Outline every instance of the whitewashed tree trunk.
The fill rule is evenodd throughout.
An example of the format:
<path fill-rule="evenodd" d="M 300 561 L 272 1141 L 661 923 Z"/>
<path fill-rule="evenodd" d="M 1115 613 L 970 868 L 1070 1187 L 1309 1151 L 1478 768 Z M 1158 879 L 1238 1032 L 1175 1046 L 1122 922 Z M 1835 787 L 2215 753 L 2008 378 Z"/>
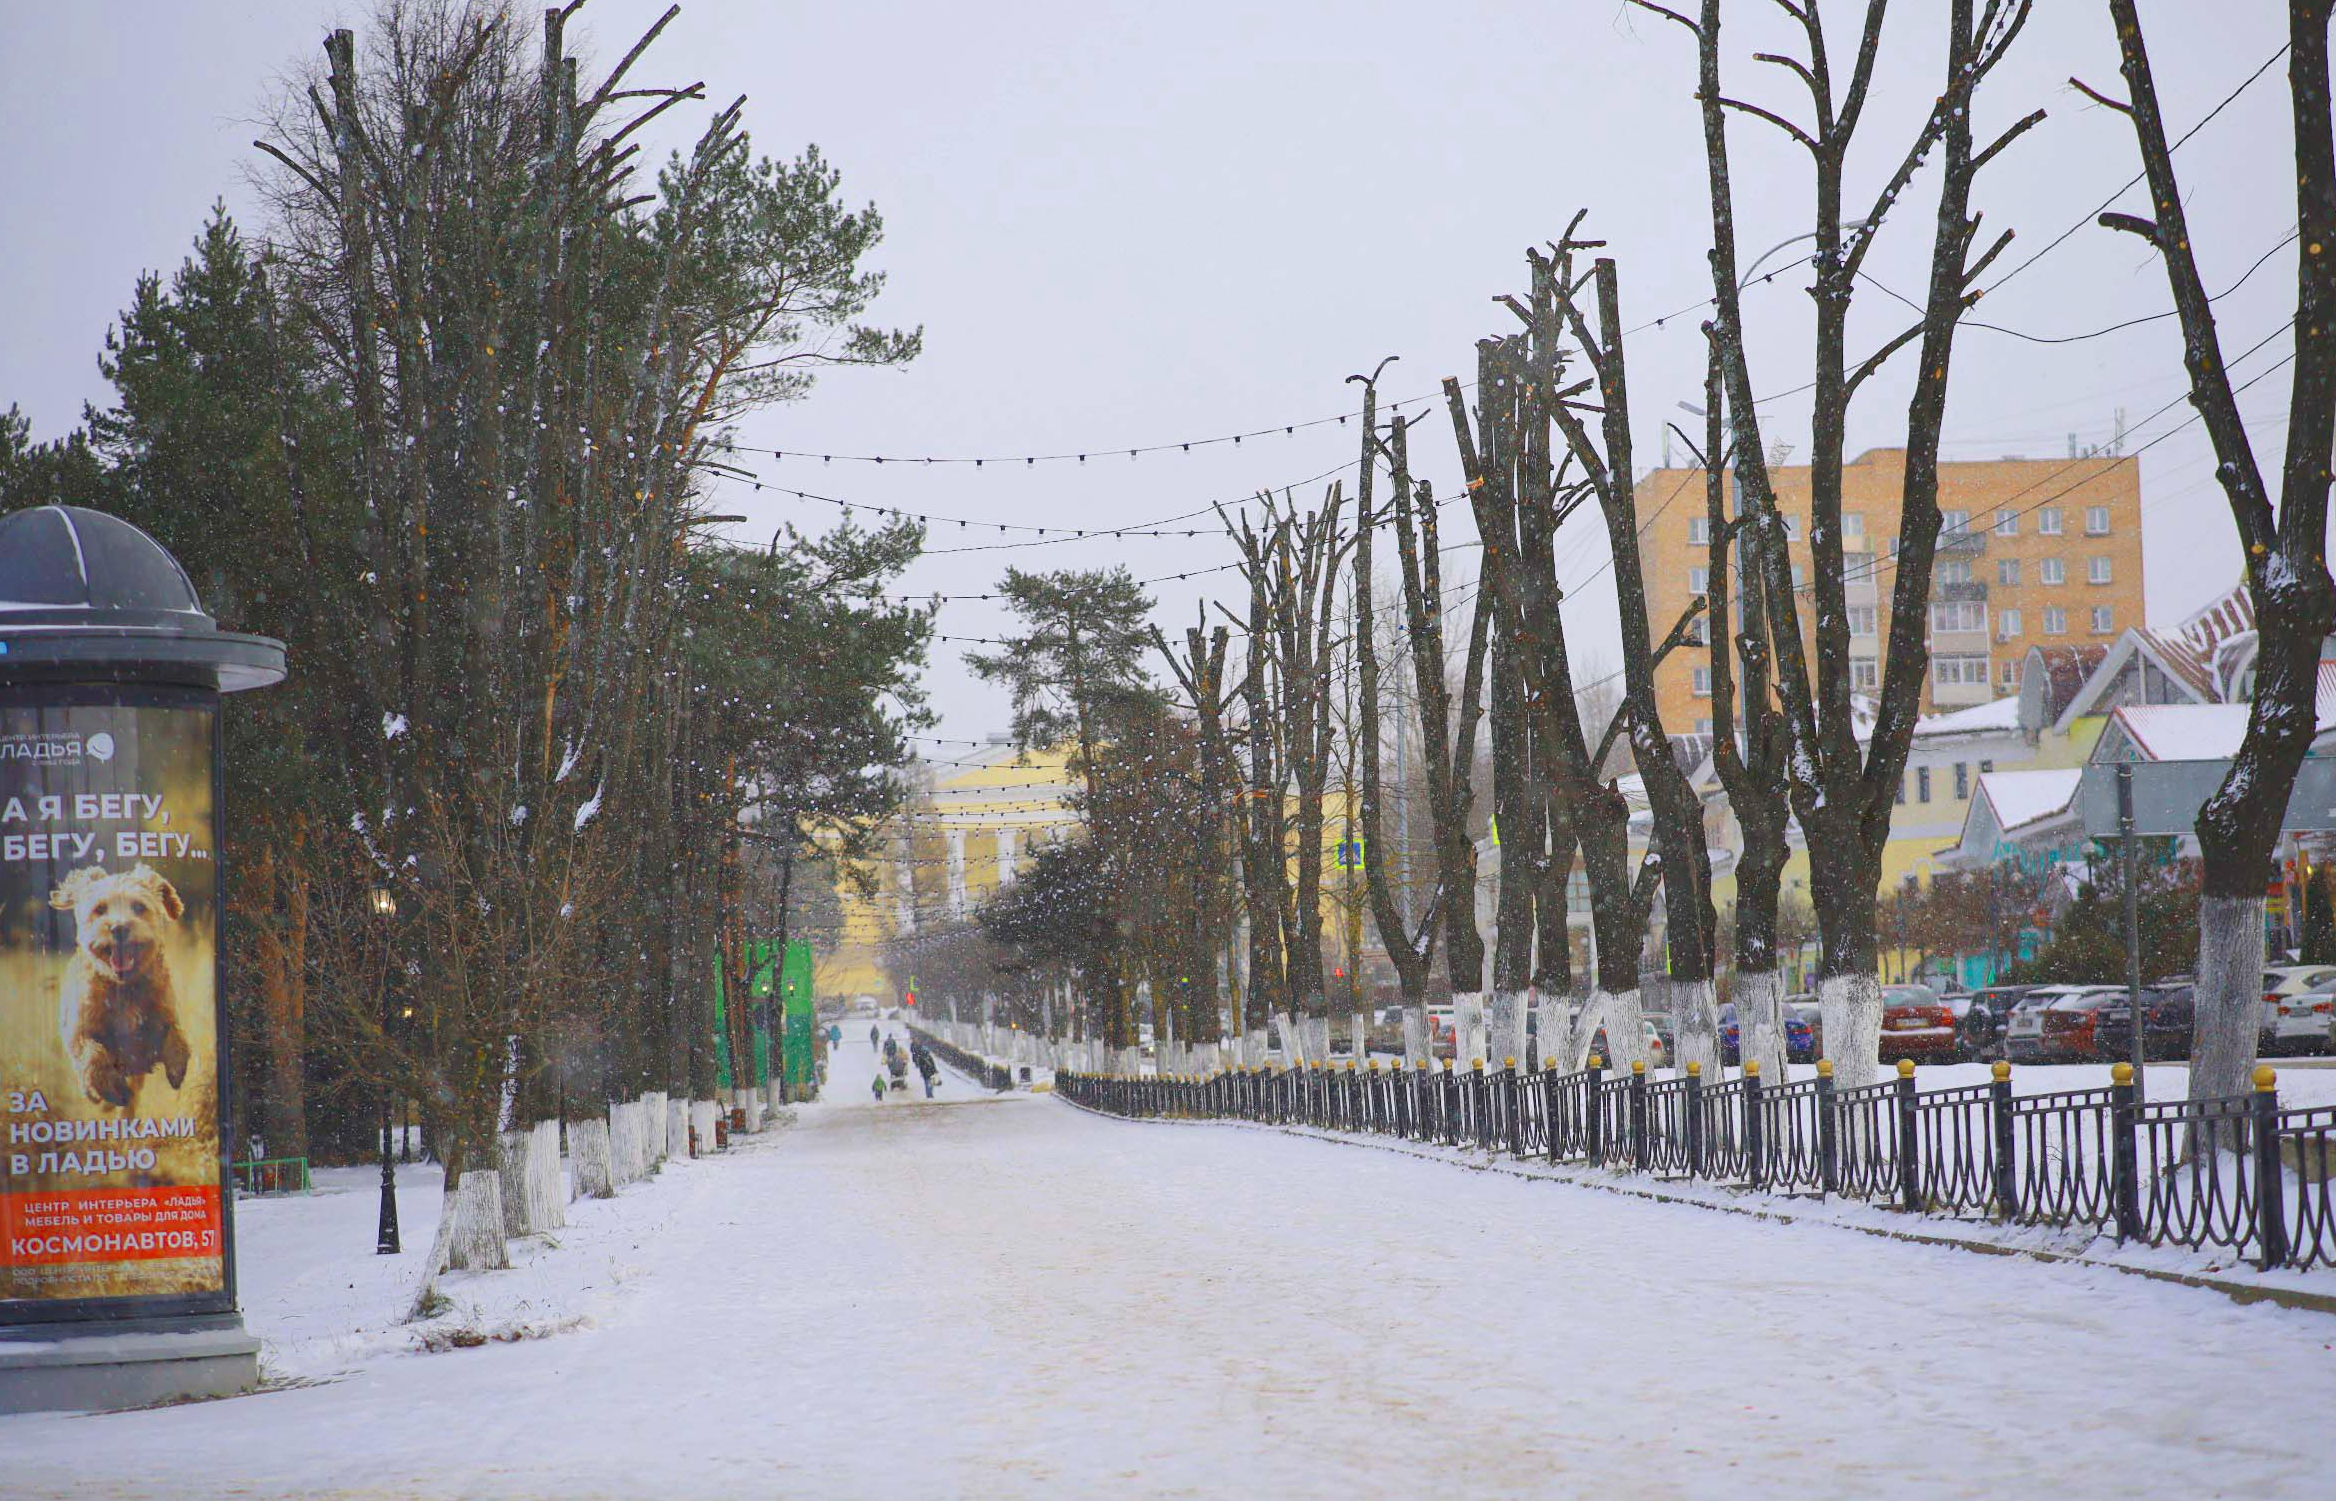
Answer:
<path fill-rule="evenodd" d="M 1119 1050 L 1115 1070 L 1124 1077 L 1139 1077 L 1144 1072 L 1139 1047 L 1130 1046 Z"/>
<path fill-rule="evenodd" d="M 716 1150 L 718 1138 L 716 1122 L 720 1112 L 717 1102 L 712 1100 L 696 1100 L 691 1103 L 691 1128 L 695 1135 L 693 1155 L 703 1156 L 710 1155 Z"/>
<path fill-rule="evenodd" d="M 758 1093 L 750 1090 L 746 1092 L 744 1110 L 745 1130 L 747 1134 L 758 1134 L 763 1130 L 764 1112 L 764 1101 Z"/>
<path fill-rule="evenodd" d="M 1718 1009 L 1714 986 L 1709 980 L 1674 982 L 1671 988 L 1671 1014 L 1674 1020 L 1675 1054 L 1669 1061 L 1683 1071 L 1691 1061 L 1696 1064 L 1707 1081 L 1718 1081 L 1721 1069 L 1718 1026 Z"/>
<path fill-rule="evenodd" d="M 562 1177 L 559 1120 L 553 1119 L 536 1123 L 530 1130 L 530 1149 L 528 1159 L 529 1222 L 537 1233 L 563 1228 L 565 1224 L 564 1208 L 566 1199 Z"/>
<path fill-rule="evenodd" d="M 687 1101 L 674 1099 L 667 1095 L 664 1106 L 665 1118 L 666 1147 L 668 1160 L 689 1155 L 689 1107 Z"/>
<path fill-rule="evenodd" d="M 569 1144 L 574 1198 L 608 1199 L 615 1196 L 608 1123 L 600 1118 L 571 1122 L 569 1129 Z"/>
<path fill-rule="evenodd" d="M 451 1207 L 454 1223 L 447 1251 L 447 1267 L 456 1270 L 498 1270 L 510 1267 L 498 1170 L 473 1170 L 465 1173 Z"/>
<path fill-rule="evenodd" d="M 458 1184 L 447 1186 L 443 1194 L 438 1223 L 407 1316 L 410 1321 L 424 1317 L 433 1294 L 436 1278 L 448 1268 L 452 1244 L 457 1226 L 460 1190 Z"/>
<path fill-rule="evenodd" d="M 1223 1065 L 1220 1045 L 1215 1043 L 1205 1043 L 1197 1048 L 1196 1072 L 1205 1078 L 1219 1073 Z"/>
<path fill-rule="evenodd" d="M 1326 1064 L 1331 1060 L 1329 1018 L 1325 1015 L 1306 1018 L 1303 1023 L 1307 1036 L 1307 1056 L 1310 1061 Z"/>
<path fill-rule="evenodd" d="M 1272 1027 L 1268 1036 L 1278 1035 L 1281 1055 L 1285 1064 L 1294 1064 L 1302 1060 L 1303 1041 L 1291 1016 L 1284 1011 L 1272 1014 Z"/>
<path fill-rule="evenodd" d="M 2199 910 L 2200 939 L 2189 1088 L 2190 1099 L 2213 1099 L 2248 1094 L 2259 1045 L 2265 952 L 2263 898 L 2202 897 Z"/>
<path fill-rule="evenodd" d="M 1566 997 L 1559 995 L 1540 995 L 1535 1010 L 1535 1032 L 1539 1057 L 1534 1061 L 1538 1067 L 1576 1068 L 1574 1042 Z"/>
<path fill-rule="evenodd" d="M 1265 1067 L 1268 1055 L 1268 1033 L 1260 1027 L 1247 1032 L 1243 1042 L 1244 1064 L 1250 1068 Z"/>
<path fill-rule="evenodd" d="M 1350 1017 L 1350 1056 L 1359 1064 L 1369 1057 L 1369 1019 L 1367 1013 L 1358 1011 Z"/>
<path fill-rule="evenodd" d="M 1528 1013 L 1528 997 L 1524 992 L 1496 991 L 1491 994 L 1485 1055 L 1488 1068 L 1500 1068 L 1508 1058 L 1529 1063 L 1525 1032 Z"/>
<path fill-rule="evenodd" d="M 1597 1037 L 1602 1027 L 1607 1040 L 1602 1062 L 1608 1070 L 1629 1071 L 1634 1063 L 1649 1062 L 1644 1037 L 1644 1016 L 1638 989 L 1619 992 L 1592 989 L 1573 1033 L 1574 1069 L 1583 1067 L 1591 1053 L 1597 1050 Z"/>
<path fill-rule="evenodd" d="M 1883 1001 L 1879 977 L 1871 973 L 1823 977 L 1818 987 L 1826 1056 L 1832 1061 L 1836 1088 L 1860 1088 L 1877 1082 L 1881 1076 L 1879 1054 Z"/>
<path fill-rule="evenodd" d="M 645 1114 L 636 1102 L 626 1102 L 620 1106 L 625 1121 L 627 1181 L 637 1181 L 645 1176 L 647 1167 L 647 1151 Z"/>
<path fill-rule="evenodd" d="M 669 1152 L 667 1125 L 669 1119 L 664 1091 L 643 1094 L 641 1102 L 646 1127 L 649 1157 L 652 1164 L 663 1163 Z"/>
<path fill-rule="evenodd" d="M 1455 1068 L 1467 1071 L 1474 1061 L 1483 1057 L 1487 1042 L 1487 1033 L 1484 1000 L 1481 992 L 1456 992 L 1453 998 L 1453 1021 L 1455 1044 Z"/>
<path fill-rule="evenodd" d="M 1404 1059 L 1408 1065 L 1424 1064 L 1430 1056 L 1430 1042 L 1426 1007 L 1421 1004 L 1410 1004 L 1403 1007 L 1402 1018 Z"/>
<path fill-rule="evenodd" d="M 609 1180 L 612 1188 L 620 1188 L 635 1179 L 631 1122 L 623 1104 L 611 1104 L 606 1112 L 609 1147 Z"/>
<path fill-rule="evenodd" d="M 1787 1081 L 1787 1033 L 1783 1014 L 1784 978 L 1779 971 L 1750 972 L 1738 970 L 1733 979 L 1732 998 L 1738 1029 L 1740 1063 L 1758 1062 L 1758 1072 L 1765 1085 L 1781 1085 Z"/>
<path fill-rule="evenodd" d="M 539 1233 L 544 1227 L 535 1222 L 530 1193 L 533 1183 L 532 1163 L 535 1135 L 531 1128 L 502 1133 L 497 1138 L 497 1169 L 502 1202 L 502 1215 L 506 1235 L 516 1237 Z"/>

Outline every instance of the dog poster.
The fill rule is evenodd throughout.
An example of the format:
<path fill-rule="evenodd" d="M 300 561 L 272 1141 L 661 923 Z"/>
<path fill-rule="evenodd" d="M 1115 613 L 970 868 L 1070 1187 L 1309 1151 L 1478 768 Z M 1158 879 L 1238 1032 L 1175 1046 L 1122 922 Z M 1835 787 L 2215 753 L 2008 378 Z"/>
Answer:
<path fill-rule="evenodd" d="M 225 1289 L 220 1170 L 220 1055 L 215 988 L 218 911 L 214 793 L 214 711 L 208 707 L 0 702 L 0 1312 L 13 1302 L 218 1294 Z"/>

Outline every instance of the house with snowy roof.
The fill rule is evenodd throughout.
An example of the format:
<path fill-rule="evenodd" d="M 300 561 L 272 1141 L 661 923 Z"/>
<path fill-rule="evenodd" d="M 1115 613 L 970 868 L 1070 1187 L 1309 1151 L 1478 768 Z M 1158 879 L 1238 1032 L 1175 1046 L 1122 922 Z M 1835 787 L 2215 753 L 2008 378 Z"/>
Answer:
<path fill-rule="evenodd" d="M 2222 761 L 2236 755 L 2250 717 L 2257 641 L 2250 601 L 2242 584 L 2218 597 L 2171 629 L 2131 628 L 2106 648 L 2036 647 L 2025 660 L 2019 701 L 2021 729 L 2041 751 L 2034 764 L 1985 776 L 1955 844 L 1938 855 L 1943 868 L 1971 870 L 2005 862 L 2030 868 L 2080 859 L 2085 840 L 2076 804 L 2081 765 L 2137 761 Z M 2323 646 L 2314 755 L 2336 754 L 2336 651 Z M 2070 761 L 2065 752 L 2080 747 L 2083 755 Z"/>

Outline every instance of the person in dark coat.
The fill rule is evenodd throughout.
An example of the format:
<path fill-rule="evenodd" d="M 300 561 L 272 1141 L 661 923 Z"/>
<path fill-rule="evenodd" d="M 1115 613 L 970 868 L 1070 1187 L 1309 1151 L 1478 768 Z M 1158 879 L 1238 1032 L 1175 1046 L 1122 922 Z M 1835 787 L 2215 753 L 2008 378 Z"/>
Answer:
<path fill-rule="evenodd" d="M 938 1068 L 937 1062 L 930 1050 L 920 1039 L 912 1041 L 910 1049 L 911 1060 L 922 1078 L 927 1099 L 932 1098 L 936 1087 Z"/>

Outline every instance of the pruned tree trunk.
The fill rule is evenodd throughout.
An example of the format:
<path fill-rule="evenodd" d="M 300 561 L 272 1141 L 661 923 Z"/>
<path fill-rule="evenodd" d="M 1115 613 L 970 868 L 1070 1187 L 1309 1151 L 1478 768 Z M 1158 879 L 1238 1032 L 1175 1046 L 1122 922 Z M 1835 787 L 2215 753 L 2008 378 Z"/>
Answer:
<path fill-rule="evenodd" d="M 1846 87 L 1837 96 L 1822 6 L 1791 9 L 1805 41 L 1803 57 L 1778 57 L 1808 91 L 1815 119 L 1807 131 L 1773 111 L 1727 96 L 1720 84 L 1721 0 L 1703 0 L 1696 20 L 1649 0 L 1635 2 L 1695 34 L 1713 231 L 1714 341 L 1721 359 L 1737 473 L 1745 489 L 1743 515 L 1765 591 L 1787 752 L 1782 763 L 1793 810 L 1805 833 L 1823 950 L 1820 991 L 1829 1009 L 1826 1044 L 1844 1088 L 1872 1082 L 1880 1070 L 1870 1043 L 1880 1027 L 1874 913 L 1880 856 L 1928 672 L 1927 611 L 1939 524 L 1937 462 L 1955 331 L 1984 270 L 2009 242 L 2008 232 L 1973 257 L 1972 185 L 1984 165 L 2043 117 L 2040 110 L 2018 120 L 1982 150 L 1975 145 L 1972 120 L 1977 92 L 2026 24 L 2030 0 L 1948 0 L 1944 85 L 1910 147 L 1861 221 L 1844 216 L 1845 163 L 1865 105 L 1881 40 L 1885 0 L 1869 0 Z M 1811 265 L 1816 319 L 1810 467 L 1811 631 L 1805 636 L 1785 524 L 1775 504 L 1743 328 L 1725 121 L 1732 108 L 1776 126 L 1810 154 L 1815 189 Z M 1892 354 L 1910 345 L 1920 346 L 1906 426 L 1906 461 L 1880 704 L 1868 735 L 1852 695 L 1842 527 L 1843 470 L 1850 403 L 1860 387 Z M 1848 314 L 1864 258 L 1913 176 L 1935 153 L 1941 173 L 1926 292 L 1918 321 L 1852 367 L 1845 352 Z"/>
<path fill-rule="evenodd" d="M 475 1169 L 465 1173 L 451 1204 L 452 1232 L 448 1239 L 447 1268 L 454 1270 L 498 1270 L 510 1267 L 499 1172 L 493 1169 Z"/>
<path fill-rule="evenodd" d="M 616 1189 L 608 1124 L 604 1118 L 570 1122 L 568 1134 L 574 1198 L 606 1199 L 615 1197 Z"/>
<path fill-rule="evenodd" d="M 2244 1094 L 2255 1058 L 2264 948 L 2264 888 L 2297 772 L 2319 729 L 2318 676 L 2323 642 L 2336 622 L 2336 589 L 2325 560 L 2332 441 L 2336 441 L 2336 253 L 2336 133 L 2331 130 L 2329 0 L 2289 0 L 2288 70 L 2299 253 L 2292 337 L 2295 347 L 2286 445 L 2276 510 L 2255 455 L 2218 337 L 2134 0 L 2108 0 L 2130 99 L 2121 107 L 2134 131 L 2150 189 L 2152 215 L 2103 214 L 2101 224 L 2139 236 L 2155 249 L 2165 269 L 2181 326 L 2190 393 L 2218 460 L 2216 472 L 2240 537 L 2258 638 L 2256 676 L 2247 729 L 2227 776 L 2196 819 L 2204 875 L 2189 1096 L 2204 1099 Z"/>

